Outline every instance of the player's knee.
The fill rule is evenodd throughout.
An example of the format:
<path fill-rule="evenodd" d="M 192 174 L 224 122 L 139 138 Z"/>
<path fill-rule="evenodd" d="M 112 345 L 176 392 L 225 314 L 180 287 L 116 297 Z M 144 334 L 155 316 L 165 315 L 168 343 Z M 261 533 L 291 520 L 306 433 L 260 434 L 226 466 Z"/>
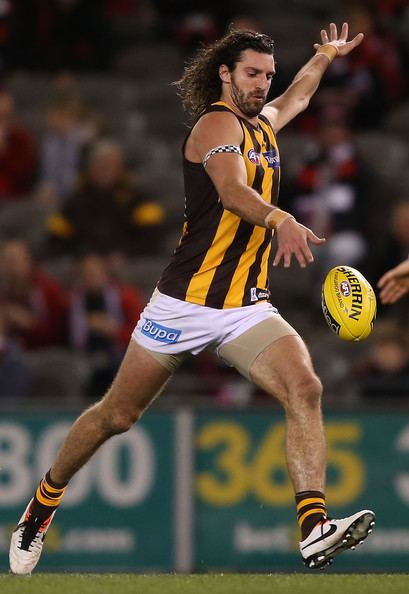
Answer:
<path fill-rule="evenodd" d="M 127 432 L 140 417 L 143 412 L 135 411 L 124 411 L 118 410 L 113 412 L 109 419 L 109 430 L 111 435 L 115 435 Z"/>
<path fill-rule="evenodd" d="M 306 374 L 298 378 L 294 390 L 296 405 L 306 405 L 314 408 L 320 405 L 323 388 L 320 379 L 314 374 Z"/>
<path fill-rule="evenodd" d="M 99 411 L 102 426 L 105 433 L 110 436 L 124 433 L 130 429 L 133 425 L 142 415 L 143 411 L 138 408 L 132 407 L 124 409 L 120 407 L 113 407 L 103 400 L 95 406 Z"/>

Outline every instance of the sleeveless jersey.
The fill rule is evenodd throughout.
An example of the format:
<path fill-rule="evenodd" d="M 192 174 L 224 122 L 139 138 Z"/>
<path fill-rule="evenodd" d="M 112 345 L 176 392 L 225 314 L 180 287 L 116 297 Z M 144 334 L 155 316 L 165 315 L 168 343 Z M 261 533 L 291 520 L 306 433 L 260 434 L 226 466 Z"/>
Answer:
<path fill-rule="evenodd" d="M 163 272 L 158 284 L 159 291 L 172 297 L 201 305 L 220 309 L 251 305 L 263 300 L 268 300 L 270 295 L 268 288 L 268 260 L 271 247 L 272 231 L 249 223 L 224 208 L 215 187 L 202 164 L 190 162 L 183 156 L 185 195 L 185 205 L 183 234 L 169 264 Z M 277 204 L 280 175 L 280 158 L 274 132 L 266 117 L 260 115 L 258 126 L 254 126 L 233 112 L 227 104 L 220 101 L 211 105 L 206 113 L 214 111 L 225 111 L 235 114 L 242 128 L 244 136 L 241 149 L 247 172 L 247 185 L 257 191 L 268 204 Z"/>

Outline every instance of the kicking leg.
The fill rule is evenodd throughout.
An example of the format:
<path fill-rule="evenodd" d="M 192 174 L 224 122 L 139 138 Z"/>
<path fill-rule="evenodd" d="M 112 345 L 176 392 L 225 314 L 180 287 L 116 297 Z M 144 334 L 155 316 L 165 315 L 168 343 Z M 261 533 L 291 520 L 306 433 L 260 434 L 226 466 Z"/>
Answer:
<path fill-rule="evenodd" d="M 256 358 L 250 369 L 251 379 L 269 393 L 279 399 L 285 409 L 287 425 L 286 440 L 287 465 L 296 495 L 298 521 L 301 529 L 300 551 L 306 565 L 311 568 L 323 568 L 330 564 L 336 555 L 362 542 L 372 530 L 375 520 L 375 514 L 370 510 L 363 510 L 343 519 L 328 519 L 324 494 L 326 462 L 325 442 L 321 408 L 321 384 L 313 369 L 309 353 L 301 338 L 297 336 L 286 336 L 275 341 Z"/>
<path fill-rule="evenodd" d="M 250 369 L 251 379 L 268 393 L 276 397 L 283 405 L 287 419 L 286 441 L 287 463 L 289 474 L 296 492 L 311 490 L 322 491 L 325 486 L 325 471 L 326 451 L 321 409 L 321 400 L 322 386 L 312 367 L 310 356 L 305 345 L 299 336 L 286 336 L 274 342 L 257 357 Z"/>

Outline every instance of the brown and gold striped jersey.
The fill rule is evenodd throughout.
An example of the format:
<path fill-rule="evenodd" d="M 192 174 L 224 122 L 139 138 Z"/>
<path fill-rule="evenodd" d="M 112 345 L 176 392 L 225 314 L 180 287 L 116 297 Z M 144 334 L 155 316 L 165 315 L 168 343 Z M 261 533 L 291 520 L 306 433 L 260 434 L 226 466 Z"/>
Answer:
<path fill-rule="evenodd" d="M 175 298 L 198 304 L 220 309 L 251 305 L 269 298 L 267 273 L 272 234 L 271 230 L 250 224 L 224 208 L 215 187 L 202 164 L 190 162 L 184 156 L 183 161 L 185 192 L 185 206 L 183 234 L 169 264 L 165 269 L 158 283 L 159 291 Z M 244 138 L 240 148 L 244 159 L 247 172 L 247 184 L 258 192 L 267 203 L 277 204 L 280 175 L 280 158 L 274 132 L 266 117 L 260 115 L 257 128 L 235 114 L 243 130 Z M 228 105 L 221 101 L 212 105 L 208 111 L 232 111 Z"/>

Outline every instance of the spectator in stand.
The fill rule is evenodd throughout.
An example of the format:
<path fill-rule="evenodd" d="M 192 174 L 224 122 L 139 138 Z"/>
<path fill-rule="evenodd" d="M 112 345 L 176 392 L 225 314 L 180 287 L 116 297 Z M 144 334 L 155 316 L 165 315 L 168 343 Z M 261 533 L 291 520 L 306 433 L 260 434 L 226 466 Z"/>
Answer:
<path fill-rule="evenodd" d="M 398 104 L 404 99 L 407 88 L 407 82 L 397 41 L 396 33 L 392 28 L 388 29 L 383 28 L 374 8 L 358 5 L 351 9 L 351 26 L 353 30 L 363 31 L 365 36 L 361 46 L 354 56 L 348 56 L 349 71 L 348 86 L 357 96 L 357 103 L 355 107 L 355 113 L 356 123 L 361 126 L 368 124 L 376 125 L 389 110 Z"/>
<path fill-rule="evenodd" d="M 3 74 L 10 62 L 10 54 L 12 51 L 13 42 L 12 37 L 12 24 L 11 24 L 13 13 L 12 1 L 4 1 L 0 3 L 0 69 Z"/>
<path fill-rule="evenodd" d="M 123 152 L 121 146 L 114 142 L 103 140 L 97 142 L 90 152 L 85 172 L 78 185 L 78 189 L 70 196 L 62 210 L 49 218 L 48 225 L 53 253 L 58 249 L 66 253 L 84 254 L 93 251 L 107 254 L 118 251 L 130 256 L 159 251 L 163 234 L 164 211 L 160 205 L 150 200 L 146 193 L 135 181 L 125 165 Z"/>
<path fill-rule="evenodd" d="M 407 334 L 407 329 L 403 328 L 400 322 L 392 320 L 378 320 L 374 330 L 372 339 L 368 346 L 368 350 L 355 366 L 354 374 L 358 381 L 360 395 L 367 397 L 409 397 L 409 346 Z"/>
<path fill-rule="evenodd" d="M 38 0 L 34 2 L 23 0 L 14 0 L 12 20 L 12 50 L 9 61 L 11 67 L 25 69 L 58 70 L 68 69 L 76 71 L 109 69 L 115 51 L 115 45 L 110 22 L 107 13 L 106 0 Z"/>
<path fill-rule="evenodd" d="M 86 395 L 93 398 L 102 391 L 106 390 L 111 383 L 126 349 L 130 335 L 139 317 L 144 305 L 144 300 L 136 289 L 112 280 L 109 273 L 109 264 L 104 257 L 94 254 L 88 254 L 81 260 L 79 278 L 70 302 L 70 337 L 72 346 L 78 351 L 89 357 L 91 369 L 88 384 L 85 389 Z"/>
<path fill-rule="evenodd" d="M 390 240 L 391 250 L 389 251 L 390 257 L 394 260 L 396 264 L 402 259 L 407 257 L 409 253 L 409 199 L 404 199 L 396 202 L 392 209 L 390 224 Z"/>
<path fill-rule="evenodd" d="M 381 27 L 380 20 L 376 13 L 376 8 L 354 3 L 349 8 L 349 19 L 352 31 L 362 31 L 365 36 L 357 52 L 346 57 L 335 64 L 334 68 L 330 70 L 326 79 L 323 91 L 318 98 L 320 104 L 319 109 L 321 113 L 329 112 L 338 109 L 349 115 L 352 119 L 354 128 L 359 129 L 375 128 L 379 125 L 390 110 L 404 100 L 408 85 L 408 81 L 397 40 L 396 32 L 392 27 L 388 29 Z"/>
<path fill-rule="evenodd" d="M 4 313 L 0 305 L 0 397 L 11 398 L 30 396 L 31 384 L 31 374 L 24 358 L 24 353 L 18 342 L 13 339 L 8 335 L 7 326 Z"/>
<path fill-rule="evenodd" d="M 404 101 L 409 89 L 409 80 L 405 63 L 403 44 L 399 44 L 398 33 L 399 17 L 391 17 L 387 27 L 385 18 L 381 18 L 374 3 L 351 2 L 345 1 L 345 9 L 348 13 L 352 32 L 362 31 L 365 36 L 357 51 L 334 62 L 328 71 L 321 87 L 312 102 L 311 109 L 299 118 L 297 124 L 298 129 L 308 132 L 315 130 L 321 120 L 335 117 L 348 119 L 356 130 L 379 128 L 388 112 Z"/>
<path fill-rule="evenodd" d="M 314 228 L 319 235 L 328 238 L 319 255 L 324 271 L 342 262 L 352 265 L 360 266 L 366 254 L 367 244 L 366 212 L 371 198 L 371 176 L 367 175 L 366 167 L 362 163 L 356 148 L 351 130 L 341 122 L 329 122 L 322 125 L 316 137 L 306 146 L 306 150 L 296 172 L 294 185 L 288 191 L 289 208 L 300 222 L 309 227 Z"/>
<path fill-rule="evenodd" d="M 36 160 L 34 144 L 30 134 L 15 120 L 15 103 L 12 94 L 6 90 L 0 91 L 0 202 L 17 199 L 25 197 L 32 191 L 36 172 Z"/>
<path fill-rule="evenodd" d="M 221 35 L 231 21 L 232 17 L 241 8 L 242 2 L 238 1 L 226 0 L 222 2 L 215 0 L 197 0 L 193 3 L 188 0 L 175 0 L 171 2 L 164 0 L 153 0 L 153 5 L 158 17 L 158 35 L 162 38 L 169 35 L 182 49 L 188 53 L 192 51 L 202 44 L 211 42 Z"/>
<path fill-rule="evenodd" d="M 43 271 L 33 258 L 26 242 L 18 239 L 5 240 L 0 250 L 0 306 L 11 337 L 18 339 L 26 349 L 33 349 L 64 344 L 66 333 L 67 311 L 67 297 L 61 287 Z"/>
<path fill-rule="evenodd" d="M 83 108 L 81 102 L 77 97 L 65 94 L 56 98 L 50 103 L 47 113 L 47 129 L 41 147 L 41 163 L 40 184 L 37 196 L 44 202 L 51 205 L 60 206 L 74 190 L 75 185 L 86 148 L 95 133 L 95 128 L 83 119 Z"/>

